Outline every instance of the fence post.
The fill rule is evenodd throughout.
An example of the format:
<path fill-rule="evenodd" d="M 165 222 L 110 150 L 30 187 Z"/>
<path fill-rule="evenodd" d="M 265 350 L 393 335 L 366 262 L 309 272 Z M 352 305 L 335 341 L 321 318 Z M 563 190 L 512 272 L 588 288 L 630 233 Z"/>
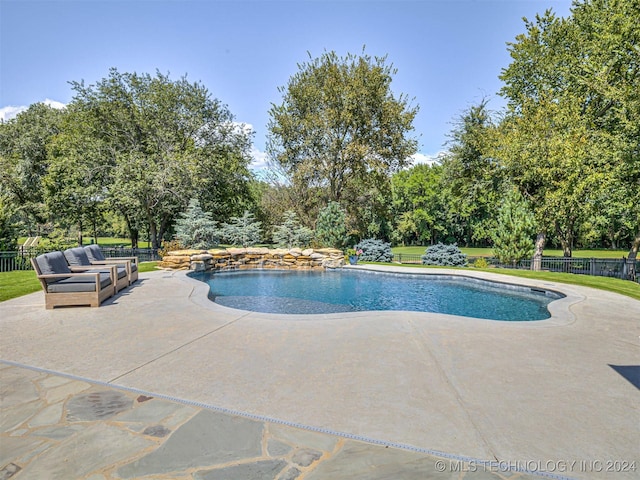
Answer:
<path fill-rule="evenodd" d="M 595 264 L 595 258 L 591 257 L 590 260 L 590 275 L 594 276 L 596 271 Z"/>

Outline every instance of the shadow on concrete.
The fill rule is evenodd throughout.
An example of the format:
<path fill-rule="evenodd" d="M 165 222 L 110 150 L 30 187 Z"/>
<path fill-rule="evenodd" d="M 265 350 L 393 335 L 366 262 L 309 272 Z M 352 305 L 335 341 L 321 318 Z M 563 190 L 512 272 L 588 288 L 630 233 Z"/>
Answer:
<path fill-rule="evenodd" d="M 614 365 L 608 364 L 612 368 L 623 377 L 638 389 L 640 390 L 640 365 Z"/>

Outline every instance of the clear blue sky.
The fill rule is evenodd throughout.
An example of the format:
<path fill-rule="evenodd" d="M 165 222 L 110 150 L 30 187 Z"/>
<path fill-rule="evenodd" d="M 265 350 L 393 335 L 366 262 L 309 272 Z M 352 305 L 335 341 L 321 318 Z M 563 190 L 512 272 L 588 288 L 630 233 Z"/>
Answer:
<path fill-rule="evenodd" d="M 250 123 L 255 131 L 256 159 L 264 151 L 269 107 L 282 99 L 278 91 L 308 58 L 332 50 L 341 55 L 361 52 L 364 45 L 371 56 L 386 56 L 398 71 L 392 83 L 393 92 L 408 94 L 421 109 L 414 123 L 422 155 L 432 156 L 443 149 L 453 120 L 467 107 L 488 96 L 491 109 L 498 110 L 505 104 L 497 94 L 501 86 L 498 75 L 510 62 L 506 44 L 524 31 L 523 17 L 531 18 L 551 7 L 560 17 L 569 15 L 570 0 L 389 0 L 377 1 L 351 0 L 337 1 L 303 0 L 170 1 L 150 0 L 109 1 L 103 0 L 52 0 L 48 1 L 0 0 L 0 108 L 6 119 L 14 109 L 47 99 L 68 104 L 73 94 L 67 81 L 84 81 L 90 84 L 107 76 L 110 66 L 122 72 L 154 73 L 157 69 L 175 79 L 185 74 L 192 81 L 201 81 L 215 97 L 228 106 L 238 122 Z"/>

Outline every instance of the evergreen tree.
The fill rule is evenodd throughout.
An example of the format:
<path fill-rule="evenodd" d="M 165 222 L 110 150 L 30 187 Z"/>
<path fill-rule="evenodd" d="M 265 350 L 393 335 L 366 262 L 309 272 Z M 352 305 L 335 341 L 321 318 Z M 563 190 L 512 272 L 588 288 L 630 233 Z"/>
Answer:
<path fill-rule="evenodd" d="M 279 248 L 288 248 L 308 246 L 313 238 L 313 231 L 310 229 L 301 225 L 298 220 L 295 212 L 291 211 L 284 212 L 283 223 L 274 229 L 273 237 L 273 241 Z"/>
<path fill-rule="evenodd" d="M 232 245 L 240 245 L 243 247 L 253 246 L 260 242 L 262 233 L 261 222 L 257 221 L 252 213 L 245 211 L 242 217 L 232 217 L 231 222 L 227 224 L 222 224 L 221 236 Z"/>
<path fill-rule="evenodd" d="M 197 199 L 191 199 L 187 209 L 176 222 L 176 233 L 175 237 L 186 247 L 197 249 L 206 249 L 219 244 L 219 231 L 215 222 L 212 218 L 211 214 L 203 211 Z"/>
<path fill-rule="evenodd" d="M 498 213 L 498 225 L 493 235 L 494 253 L 503 264 L 516 264 L 521 260 L 532 256 L 534 249 L 534 243 L 532 239 L 536 229 L 534 217 L 527 202 L 516 188 L 509 191 Z"/>
<path fill-rule="evenodd" d="M 346 245 L 347 239 L 346 216 L 345 212 L 338 202 L 330 202 L 327 206 L 319 212 L 316 227 L 316 240 L 323 246 L 341 249 Z"/>

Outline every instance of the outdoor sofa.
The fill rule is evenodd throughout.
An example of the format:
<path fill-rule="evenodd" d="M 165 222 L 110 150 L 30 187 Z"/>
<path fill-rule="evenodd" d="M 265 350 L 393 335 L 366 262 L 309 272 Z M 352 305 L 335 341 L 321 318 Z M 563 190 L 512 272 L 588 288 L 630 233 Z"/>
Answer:
<path fill-rule="evenodd" d="M 99 246 L 94 244 L 83 247 L 92 265 L 122 264 L 126 267 L 129 283 L 130 284 L 134 283 L 138 278 L 138 257 L 133 256 L 131 257 L 111 257 L 105 258 Z"/>
<path fill-rule="evenodd" d="M 77 247 L 68 249 L 63 252 L 67 262 L 70 267 L 98 268 L 101 266 L 106 267 L 101 271 L 107 271 L 112 266 L 116 266 L 116 276 L 117 280 L 116 285 L 116 293 L 130 285 L 129 276 L 129 272 L 126 265 L 122 263 L 111 262 L 108 264 L 101 263 L 93 264 L 87 255 L 86 250 L 82 247 Z"/>
<path fill-rule="evenodd" d="M 45 308 L 51 309 L 57 306 L 86 305 L 97 308 L 102 302 L 115 294 L 116 278 L 116 266 L 104 267 L 70 267 L 63 253 L 58 251 L 42 254 L 30 260 L 45 294 Z"/>

